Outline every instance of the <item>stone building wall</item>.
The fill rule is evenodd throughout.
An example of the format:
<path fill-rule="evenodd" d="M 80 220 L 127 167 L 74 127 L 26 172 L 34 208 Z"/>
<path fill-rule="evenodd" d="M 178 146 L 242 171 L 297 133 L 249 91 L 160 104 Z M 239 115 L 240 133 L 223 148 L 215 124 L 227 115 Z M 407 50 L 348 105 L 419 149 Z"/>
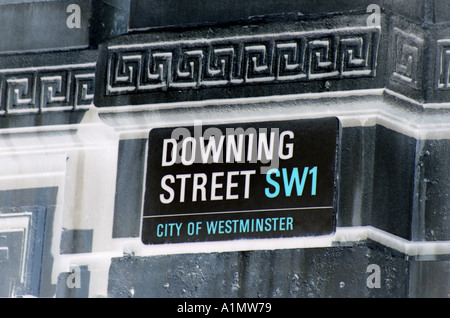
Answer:
<path fill-rule="evenodd" d="M 0 297 L 448 297 L 450 293 L 450 81 L 450 4 L 445 0 L 292 1 L 238 1 L 70 0 L 5 0 L 0 5 L 0 275 Z M 273 171 L 258 172 L 271 162 L 199 162 L 164 166 L 160 161 L 165 139 L 189 133 L 203 136 L 208 128 L 217 132 L 240 128 L 292 133 L 295 152 L 288 160 L 284 147 Z M 252 232 L 246 220 L 268 219 L 272 227 Z M 225 180 L 215 184 L 216 197 L 200 183 L 214 176 Z M 222 221 L 223 228 L 212 236 L 205 226 Z M 171 204 L 169 185 L 177 183 L 171 188 L 178 204 Z M 206 200 L 194 199 L 195 190 L 200 197 L 204 188 Z M 285 186 L 276 196 L 273 185 Z"/>

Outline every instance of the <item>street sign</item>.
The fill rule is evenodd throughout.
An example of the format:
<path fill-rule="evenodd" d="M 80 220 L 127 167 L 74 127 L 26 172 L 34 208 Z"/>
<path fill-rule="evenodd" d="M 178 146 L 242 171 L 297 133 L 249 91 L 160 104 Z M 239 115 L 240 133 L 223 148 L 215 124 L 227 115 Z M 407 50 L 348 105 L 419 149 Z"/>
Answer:
<path fill-rule="evenodd" d="M 146 244 L 152 244 L 247 239 L 294 237 L 331 234 L 335 228 L 335 191 L 337 143 L 339 128 L 338 118 L 321 118 L 281 121 L 223 124 L 215 126 L 196 124 L 189 127 L 161 128 L 152 129 L 149 134 L 147 170 L 142 229 L 142 241 Z"/>

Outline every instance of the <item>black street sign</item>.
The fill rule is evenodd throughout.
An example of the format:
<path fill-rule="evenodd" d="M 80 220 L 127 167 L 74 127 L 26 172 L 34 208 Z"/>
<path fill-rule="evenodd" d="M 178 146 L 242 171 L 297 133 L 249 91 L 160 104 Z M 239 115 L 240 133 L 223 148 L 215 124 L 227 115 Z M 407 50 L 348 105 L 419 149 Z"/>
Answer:
<path fill-rule="evenodd" d="M 197 123 L 189 127 L 162 128 L 152 129 L 149 134 L 147 171 L 142 231 L 142 241 L 146 244 L 152 244 L 246 239 L 294 237 L 331 234 L 335 228 L 335 201 L 336 161 L 339 126 L 338 118 L 321 118 L 316 119 L 228 124 L 214 126 Z"/>

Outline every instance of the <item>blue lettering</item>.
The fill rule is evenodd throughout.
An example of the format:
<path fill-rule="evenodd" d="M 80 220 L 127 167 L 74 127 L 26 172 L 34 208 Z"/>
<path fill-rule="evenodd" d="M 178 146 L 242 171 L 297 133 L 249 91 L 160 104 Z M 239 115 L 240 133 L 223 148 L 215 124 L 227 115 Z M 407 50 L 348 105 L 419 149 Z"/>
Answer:
<path fill-rule="evenodd" d="M 271 174 L 275 173 L 276 176 L 279 177 L 280 173 L 278 169 L 272 169 L 268 171 L 266 175 L 266 181 L 276 189 L 273 190 L 275 191 L 271 193 L 269 189 L 270 188 L 265 188 L 265 195 L 269 198 L 273 198 L 277 197 L 280 191 L 280 187 L 278 183 L 272 179 L 271 178 Z"/>
<path fill-rule="evenodd" d="M 223 230 L 224 226 L 224 220 L 220 220 L 219 223 L 218 232 L 219 234 L 223 234 L 224 232 L 224 228 Z"/>
<path fill-rule="evenodd" d="M 249 230 L 249 220 L 247 219 L 248 220 L 243 221 L 245 220 L 240 220 L 240 232 L 248 232 Z"/>
<path fill-rule="evenodd" d="M 285 219 L 283 216 L 281 219 L 280 217 L 279 224 L 279 229 L 280 231 L 284 231 L 285 229 L 284 224 L 285 226 Z"/>
<path fill-rule="evenodd" d="M 287 217 L 287 221 L 286 230 L 293 230 L 293 218 L 291 217 Z"/>
<path fill-rule="evenodd" d="M 231 233 L 232 231 L 231 222 L 232 222 L 231 220 L 227 220 L 225 225 L 226 227 L 226 228 L 225 232 L 227 233 Z"/>
<path fill-rule="evenodd" d="M 180 236 L 180 231 L 183 223 L 168 223 L 164 224 L 162 223 L 157 225 L 157 229 L 156 233 L 157 237 L 177 236 Z"/>
<path fill-rule="evenodd" d="M 207 230 L 208 234 L 214 234 L 216 233 L 217 225 L 217 221 L 215 222 L 210 221 L 206 223 L 207 225 Z"/>
<path fill-rule="evenodd" d="M 237 222 L 238 224 L 239 220 L 235 220 L 231 221 L 234 223 L 234 228 L 233 232 L 236 233 L 237 231 L 237 227 L 236 229 L 237 225 Z"/>
<path fill-rule="evenodd" d="M 282 170 L 284 183 L 285 191 L 285 193 L 287 197 L 291 196 L 292 189 L 295 181 L 295 183 L 297 192 L 297 196 L 301 196 L 303 193 L 304 187 L 308 173 L 308 167 L 305 167 L 303 173 L 301 182 L 300 183 L 298 169 L 299 168 L 295 167 L 292 172 L 290 180 L 288 182 L 288 176 L 287 169 L 283 168 Z"/>
<path fill-rule="evenodd" d="M 163 224 L 158 224 L 157 229 L 157 235 L 158 237 L 162 237 L 163 236 L 162 229 L 164 226 Z"/>
<path fill-rule="evenodd" d="M 265 231 L 271 231 L 271 227 L 270 218 L 266 218 L 268 219 L 265 219 Z"/>
<path fill-rule="evenodd" d="M 314 196 L 316 195 L 317 179 L 317 169 L 318 171 L 317 165 L 310 170 L 309 174 L 312 174 L 312 182 L 311 195 Z"/>
<path fill-rule="evenodd" d="M 263 220 L 265 219 L 256 219 L 255 229 L 256 227 L 255 231 L 260 232 L 264 231 L 263 230 Z"/>
<path fill-rule="evenodd" d="M 267 218 L 245 219 L 222 220 L 214 221 L 206 221 L 206 226 L 208 235 L 226 234 L 233 233 L 263 232 L 278 231 L 293 231 L 293 217 L 269 217 Z M 189 222 L 187 231 L 189 235 L 193 235 L 195 222 Z M 157 236 L 163 236 L 163 224 L 157 226 Z M 197 222 L 197 227 L 196 234 L 198 235 L 202 222 Z M 171 229 L 166 224 L 166 228 L 169 230 Z M 177 229 L 179 233 L 178 226 Z"/>

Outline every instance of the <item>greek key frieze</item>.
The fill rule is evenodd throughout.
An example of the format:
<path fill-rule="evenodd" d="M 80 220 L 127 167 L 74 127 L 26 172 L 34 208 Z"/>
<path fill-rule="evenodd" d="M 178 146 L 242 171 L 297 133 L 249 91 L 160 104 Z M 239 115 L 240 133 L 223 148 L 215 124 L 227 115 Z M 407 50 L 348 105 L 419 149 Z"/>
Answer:
<path fill-rule="evenodd" d="M 414 89 L 419 89 L 421 86 L 422 78 L 422 74 L 420 66 L 423 62 L 423 52 L 424 40 L 418 36 L 401 30 L 397 28 L 394 28 L 394 47 L 393 51 L 394 57 L 394 69 L 391 77 L 391 81 L 399 82 L 408 86 Z"/>
<path fill-rule="evenodd" d="M 450 39 L 443 39 L 438 41 L 438 49 L 436 62 L 437 66 L 437 81 L 436 79 L 437 85 L 437 90 L 450 90 Z"/>
<path fill-rule="evenodd" d="M 31 113 L 39 113 L 51 111 L 74 110 L 86 107 L 92 103 L 94 95 L 95 63 L 86 63 L 88 64 L 32 67 L 28 68 L 6 69 L 0 70 L 0 114 Z"/>
<path fill-rule="evenodd" d="M 115 95 L 186 89 L 247 85 L 258 83 L 275 83 L 340 78 L 371 77 L 375 76 L 380 29 L 375 27 L 343 29 L 233 37 L 120 45 L 113 45 L 108 47 L 106 71 L 106 95 Z"/>

